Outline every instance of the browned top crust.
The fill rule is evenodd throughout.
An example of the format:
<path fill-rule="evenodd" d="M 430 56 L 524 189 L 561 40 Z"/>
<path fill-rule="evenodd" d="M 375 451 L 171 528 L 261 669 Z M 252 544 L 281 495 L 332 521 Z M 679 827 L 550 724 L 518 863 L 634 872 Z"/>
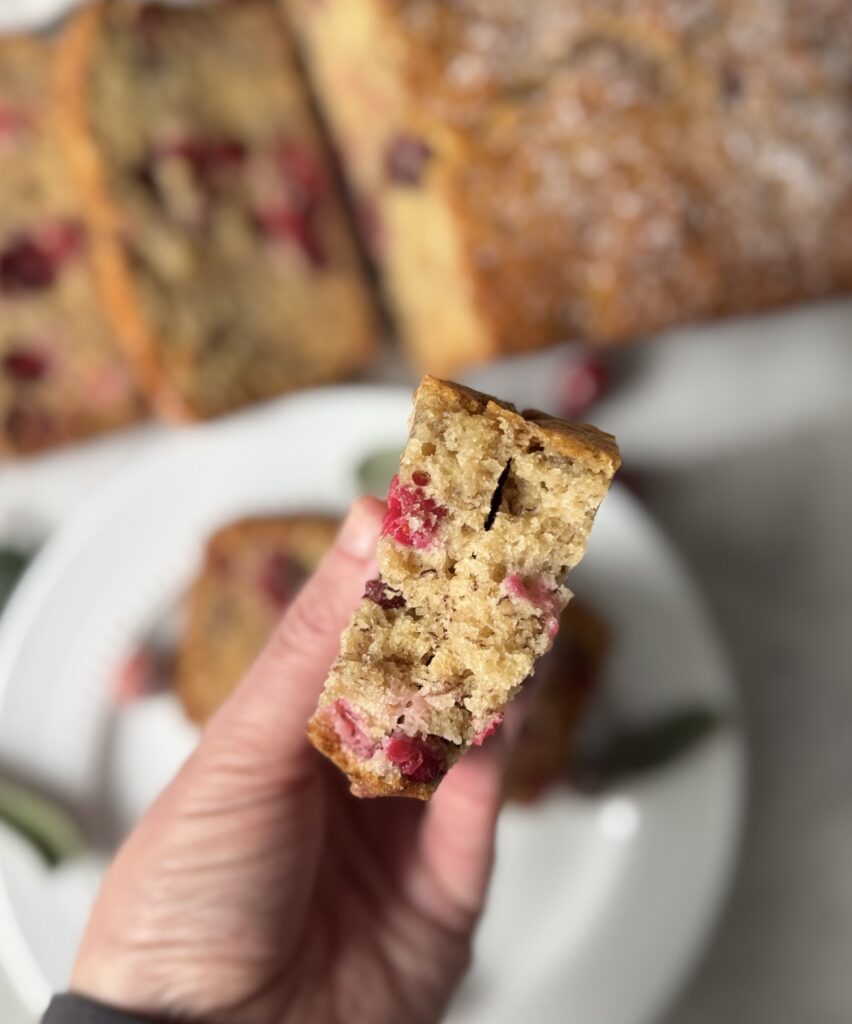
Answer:
<path fill-rule="evenodd" d="M 522 349 L 577 335 L 607 341 L 641 335 L 689 319 L 750 311 L 852 288 L 852 10 L 846 0 L 451 0 L 377 0 L 410 110 L 411 130 L 421 132 L 442 159 L 440 182 L 453 209 L 476 284 L 476 304 L 503 351 Z"/>
<path fill-rule="evenodd" d="M 435 397 L 449 409 L 462 409 L 470 413 L 500 416 L 544 446 L 570 458 L 583 460 L 593 468 L 598 465 L 612 476 L 622 463 L 617 443 L 613 436 L 589 424 L 568 422 L 535 410 L 529 410 L 519 413 L 515 406 L 465 386 L 426 375 L 422 380 L 415 394 L 415 404 L 420 396 L 428 393 Z"/>

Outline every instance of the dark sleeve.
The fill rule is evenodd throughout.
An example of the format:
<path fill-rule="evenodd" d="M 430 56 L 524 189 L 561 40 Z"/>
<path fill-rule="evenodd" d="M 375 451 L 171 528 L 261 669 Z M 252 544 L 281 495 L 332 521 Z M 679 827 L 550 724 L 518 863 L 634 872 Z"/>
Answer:
<path fill-rule="evenodd" d="M 42 1019 L 41 1024 L 165 1024 L 162 1020 L 128 1013 L 77 995 L 65 994 L 53 998 Z"/>

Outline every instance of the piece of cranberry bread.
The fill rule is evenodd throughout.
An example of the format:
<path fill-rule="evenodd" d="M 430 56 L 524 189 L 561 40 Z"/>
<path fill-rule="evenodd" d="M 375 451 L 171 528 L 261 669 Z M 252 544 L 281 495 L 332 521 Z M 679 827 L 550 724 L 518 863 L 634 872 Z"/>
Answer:
<path fill-rule="evenodd" d="M 89 241 L 78 197 L 62 164 L 62 151 L 51 101 L 54 52 L 50 39 L 10 37 L 0 40 L 0 188 L 4 197 L 0 219 L 0 458 L 23 455 L 127 424 L 142 415 L 141 403 L 128 368 L 99 305 L 88 258 Z"/>
<path fill-rule="evenodd" d="M 270 637 L 282 614 L 332 543 L 338 527 L 337 520 L 315 516 L 285 516 L 243 520 L 219 530 L 208 542 L 201 568 L 191 588 L 186 603 L 186 619 L 179 644 L 175 682 L 176 691 L 188 716 L 202 725 L 228 697 Z"/>
<path fill-rule="evenodd" d="M 313 743 L 349 775 L 354 793 L 365 796 L 398 794 L 428 799 L 449 767 L 472 744 L 478 744 L 500 724 L 505 706 L 552 643 L 569 593 L 561 581 L 583 555 L 596 511 L 620 462 L 614 439 L 590 426 L 562 422 L 537 413 L 520 414 L 511 406 L 457 385 L 426 377 L 416 393 L 409 440 L 388 495 L 388 509 L 378 547 L 379 578 L 371 581 L 347 631 L 309 730 Z"/>
<path fill-rule="evenodd" d="M 548 787 L 566 776 L 579 723 L 601 680 L 601 673 L 609 641 L 607 626 L 594 611 L 576 598 L 565 608 L 560 621 L 560 631 L 553 648 L 538 664 L 531 683 L 536 689 L 534 701 L 513 748 L 507 773 L 506 790 L 509 798 L 519 802 L 529 802 L 539 797 Z"/>
<path fill-rule="evenodd" d="M 608 341 L 636 337 L 688 320 L 753 310 L 852 289 L 852 26 L 849 0 L 731 3 L 726 0 L 455 0 L 443 4 L 428 0 L 284 0 L 361 202 L 403 336 L 424 368 L 442 375 L 483 359 L 576 337 Z"/>
<path fill-rule="evenodd" d="M 81 9 L 66 32 L 60 69 L 70 156 L 88 200 L 96 235 L 99 278 L 105 303 L 151 397 L 164 414 L 195 418 L 211 417 L 282 392 L 343 377 L 363 366 L 371 356 L 375 327 L 373 303 L 330 162 L 302 84 L 283 19 L 273 0 L 230 0 L 182 8 L 117 0 Z"/>

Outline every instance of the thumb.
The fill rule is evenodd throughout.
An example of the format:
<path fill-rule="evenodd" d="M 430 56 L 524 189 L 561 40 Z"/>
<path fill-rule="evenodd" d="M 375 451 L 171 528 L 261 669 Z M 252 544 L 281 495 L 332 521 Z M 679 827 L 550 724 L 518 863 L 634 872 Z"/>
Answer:
<path fill-rule="evenodd" d="M 311 751 L 306 735 L 306 725 L 314 710 L 330 666 L 338 652 L 341 632 L 347 625 L 369 578 L 376 575 L 375 549 L 385 505 L 373 498 L 361 498 L 352 506 L 330 551 L 283 617 L 279 627 L 233 696 L 217 713 L 206 728 L 202 745 L 226 746 L 239 753 L 240 768 L 280 777 L 305 768 Z"/>

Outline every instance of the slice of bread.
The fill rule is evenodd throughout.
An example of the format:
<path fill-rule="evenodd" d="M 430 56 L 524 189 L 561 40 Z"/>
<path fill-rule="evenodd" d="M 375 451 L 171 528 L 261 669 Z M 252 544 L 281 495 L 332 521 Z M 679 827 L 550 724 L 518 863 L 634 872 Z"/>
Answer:
<path fill-rule="evenodd" d="M 142 403 L 127 364 L 98 301 L 90 260 L 90 241 L 78 193 L 68 178 L 53 104 L 54 44 L 50 38 L 10 37 L 0 39 L 0 186 L 4 199 L 0 213 L 0 458 L 23 455 L 129 424 L 143 415 Z"/>
<path fill-rule="evenodd" d="M 208 541 L 202 565 L 186 601 L 186 618 L 178 648 L 175 690 L 189 718 L 202 725 L 225 701 L 265 645 L 288 605 L 331 545 L 339 525 L 336 520 L 318 516 L 283 516 L 242 520 L 221 529 Z"/>
<path fill-rule="evenodd" d="M 376 325 L 372 300 L 329 157 L 305 93 L 283 20 L 273 0 L 229 0 L 184 8 L 117 0 L 80 9 L 66 32 L 61 53 L 62 108 L 70 157 L 87 200 L 102 294 L 117 331 L 153 403 L 166 415 L 205 419 L 292 389 L 343 378 L 365 365 L 371 356 Z"/>
<path fill-rule="evenodd" d="M 349 775 L 354 793 L 365 796 L 396 794 L 428 799 L 452 762 L 499 725 L 506 705 L 553 642 L 569 594 L 562 580 L 584 553 L 594 516 L 620 463 L 614 439 L 590 426 L 562 422 L 537 413 L 520 414 L 511 406 L 463 387 L 426 377 L 415 395 L 410 437 L 388 497 L 388 510 L 377 552 L 381 577 L 372 582 L 341 642 L 341 648 L 308 731 L 313 743 Z"/>

